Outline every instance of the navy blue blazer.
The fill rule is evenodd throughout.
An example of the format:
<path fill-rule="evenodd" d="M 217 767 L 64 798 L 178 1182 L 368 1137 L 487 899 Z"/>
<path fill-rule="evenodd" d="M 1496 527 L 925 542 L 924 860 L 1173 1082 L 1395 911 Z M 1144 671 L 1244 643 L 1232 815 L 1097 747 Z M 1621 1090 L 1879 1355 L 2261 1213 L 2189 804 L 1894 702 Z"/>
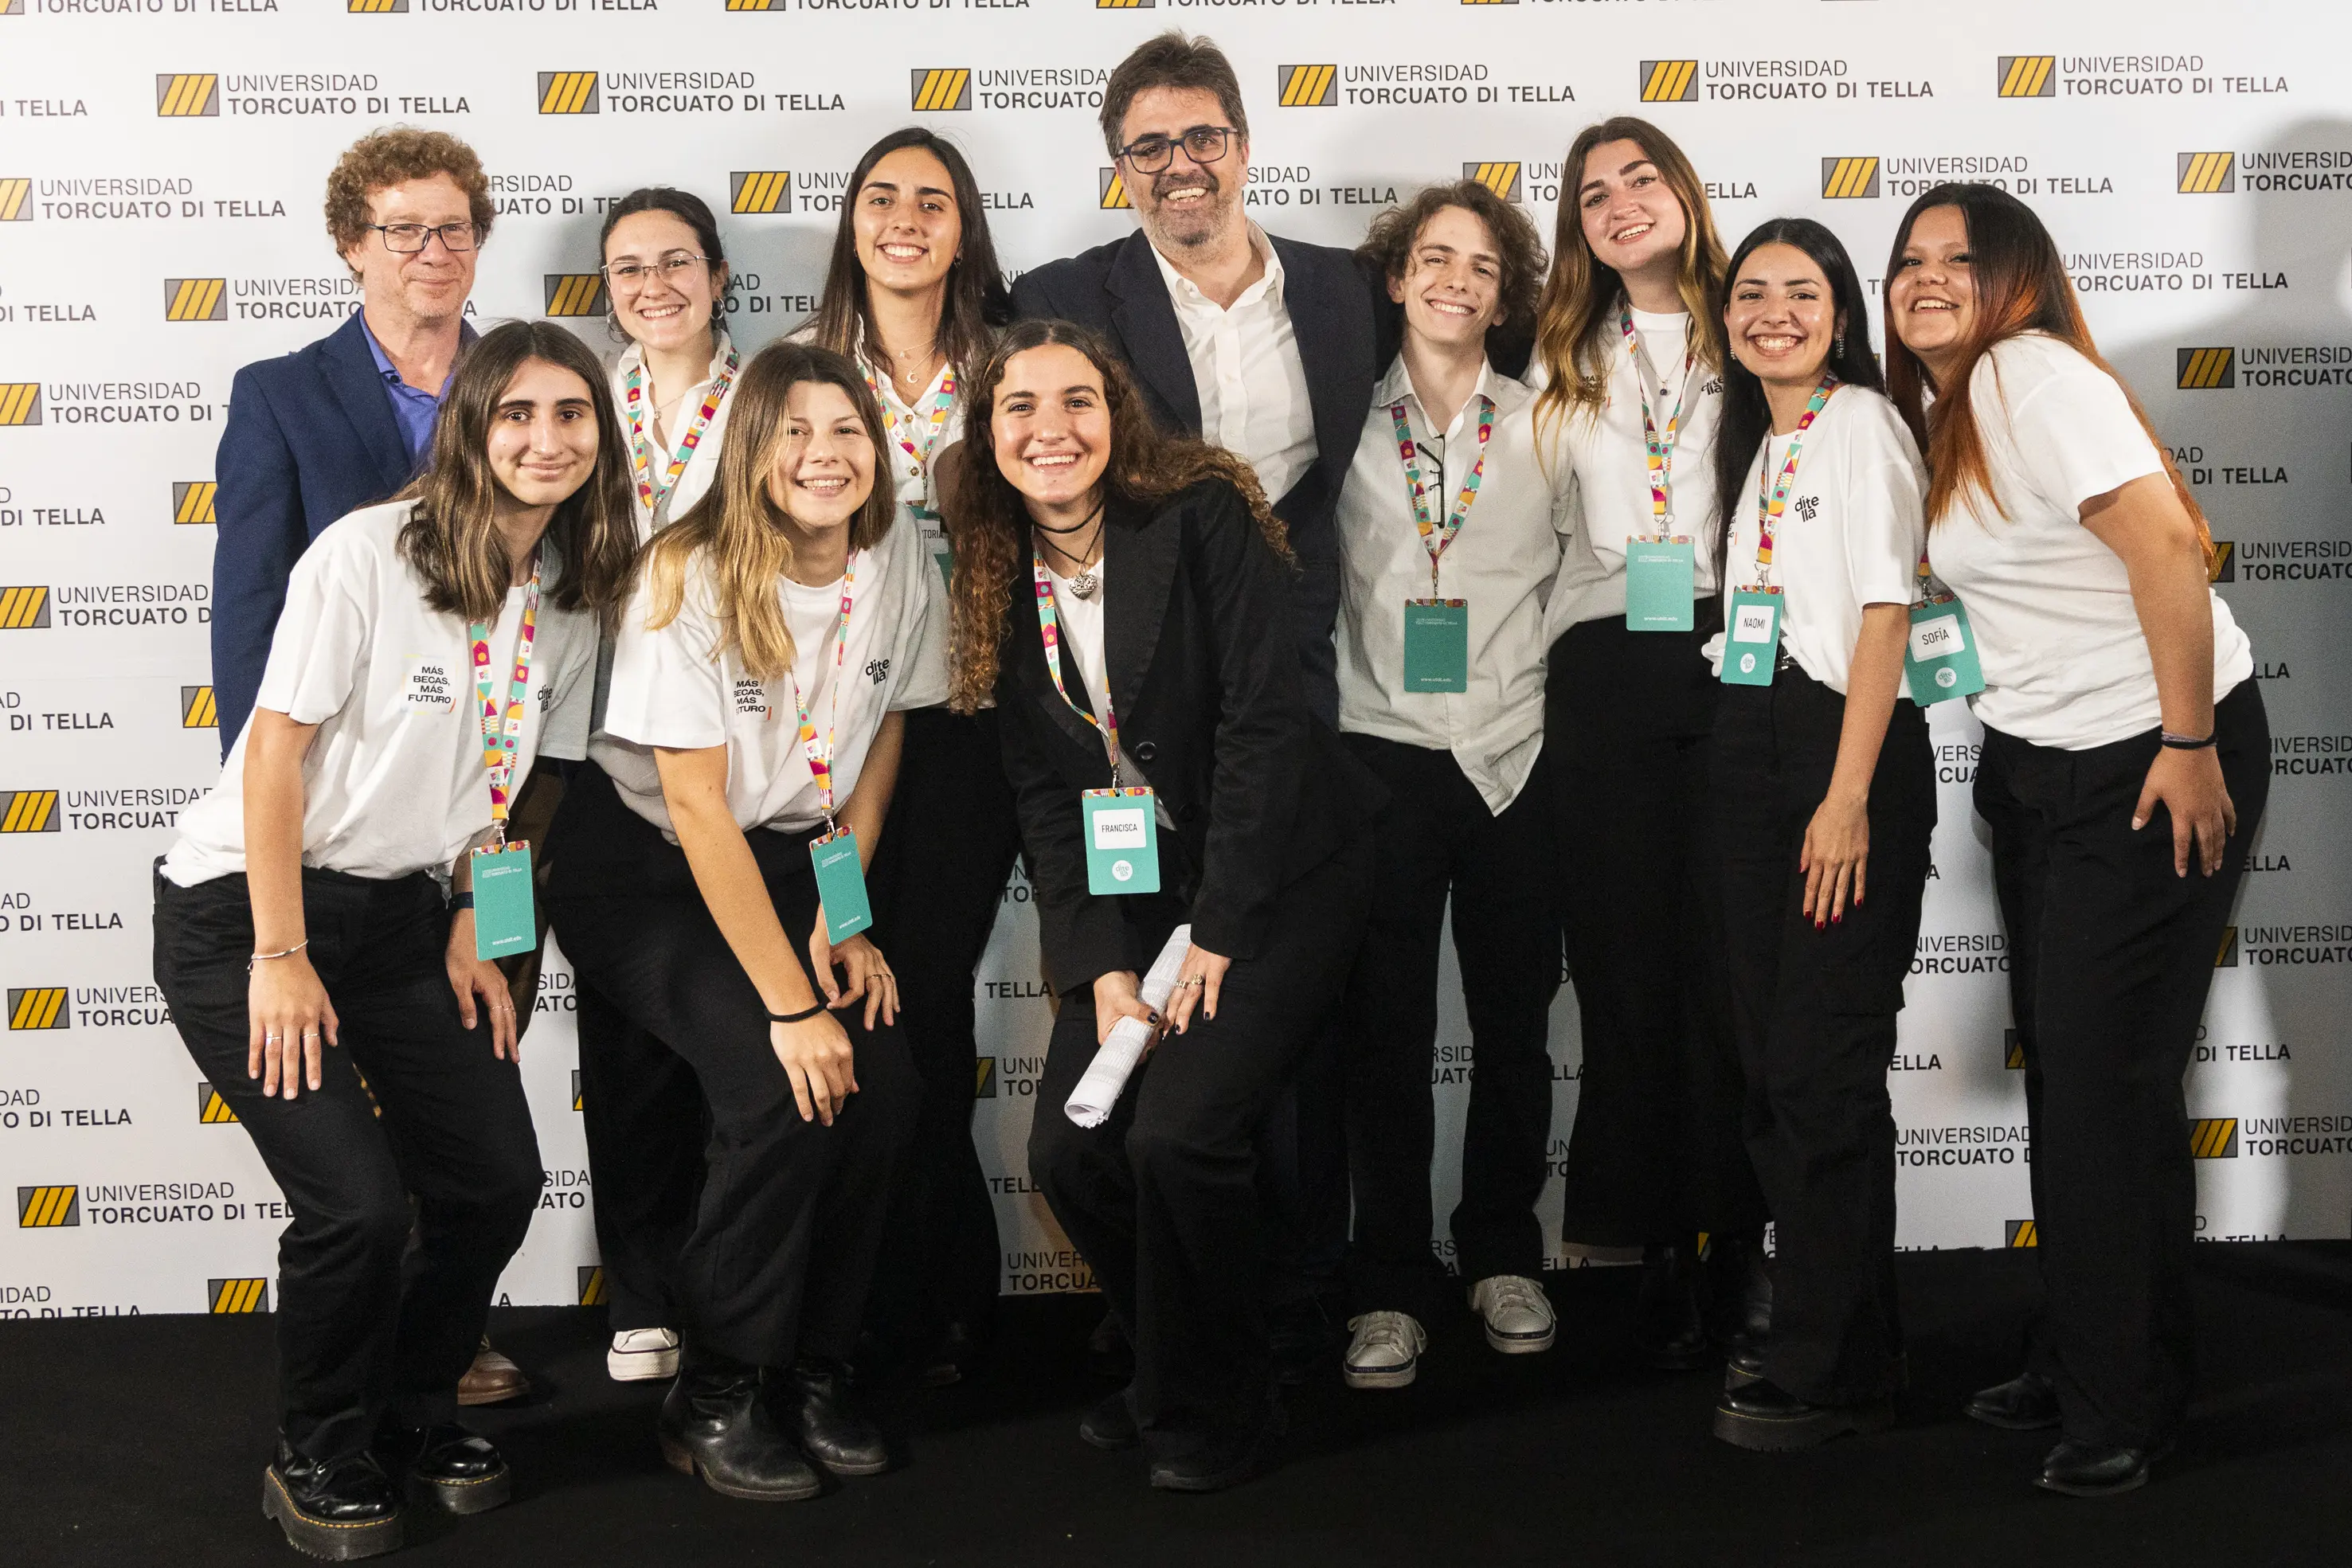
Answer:
<path fill-rule="evenodd" d="M 1331 725 L 1337 723 L 1338 699 L 1333 637 L 1340 594 L 1334 512 L 1386 359 L 1381 353 L 1384 322 L 1375 302 L 1385 298 L 1349 251 L 1268 236 L 1285 272 L 1285 298 L 1310 396 L 1318 449 L 1317 462 L 1286 496 L 1271 498 L 1301 567 L 1291 601 L 1308 707 Z M 1202 429 L 1197 390 L 1168 287 L 1147 238 L 1139 229 L 1125 238 L 1036 268 L 1013 280 L 1013 292 L 1018 317 L 1066 319 L 1102 332 L 1133 371 L 1156 423 L 1164 429 L 1198 436 Z"/>
<path fill-rule="evenodd" d="M 213 570 L 212 670 L 224 758 L 242 729 L 255 701 L 293 564 L 322 529 L 354 509 L 393 497 L 413 477 L 412 463 L 357 311 L 339 329 L 291 354 L 250 363 L 236 373 L 215 463 L 217 529 Z"/>

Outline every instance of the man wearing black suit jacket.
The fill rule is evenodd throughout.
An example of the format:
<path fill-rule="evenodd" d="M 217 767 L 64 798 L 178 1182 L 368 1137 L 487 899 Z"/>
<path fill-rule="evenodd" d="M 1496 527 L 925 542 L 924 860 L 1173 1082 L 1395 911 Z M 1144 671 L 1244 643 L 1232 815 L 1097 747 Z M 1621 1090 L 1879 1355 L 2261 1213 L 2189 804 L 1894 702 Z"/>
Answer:
<path fill-rule="evenodd" d="M 1157 424 L 1223 444 L 1252 463 L 1301 563 L 1293 606 L 1310 708 L 1337 724 L 1336 659 L 1332 639 L 1339 597 L 1333 513 L 1380 372 L 1376 296 L 1350 252 L 1267 235 L 1244 215 L 1250 151 L 1244 106 L 1232 67 L 1213 44 L 1172 31 L 1145 42 L 1114 70 L 1104 91 L 1100 125 L 1141 227 L 1133 235 L 1025 273 L 1013 286 L 1020 316 L 1074 320 L 1104 333 L 1134 371 Z"/>

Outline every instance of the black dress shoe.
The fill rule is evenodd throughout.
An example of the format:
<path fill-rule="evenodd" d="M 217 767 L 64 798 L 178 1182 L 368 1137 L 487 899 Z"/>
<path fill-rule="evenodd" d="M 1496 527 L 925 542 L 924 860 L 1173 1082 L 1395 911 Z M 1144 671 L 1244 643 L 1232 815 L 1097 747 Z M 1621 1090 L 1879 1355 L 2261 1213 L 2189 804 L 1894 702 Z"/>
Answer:
<path fill-rule="evenodd" d="M 1150 1484 L 1156 1489 L 1199 1493 L 1223 1490 L 1271 1470 L 1278 1461 L 1279 1444 L 1286 1429 L 1286 1419 L 1278 1395 L 1269 1397 L 1258 1419 L 1248 1427 L 1214 1433 L 1184 1453 L 1153 1458 L 1149 1470 Z"/>
<path fill-rule="evenodd" d="M 1079 1425 L 1079 1434 L 1083 1441 L 1097 1448 L 1114 1451 L 1130 1448 L 1139 1441 L 1139 1432 L 1131 1404 L 1131 1388 L 1125 1388 L 1106 1397 L 1091 1408 Z"/>
<path fill-rule="evenodd" d="M 1698 1294 L 1698 1270 L 1691 1247 L 1670 1245 L 1645 1247 L 1634 1336 L 1654 1367 L 1670 1371 L 1688 1371 L 1709 1364 L 1716 1354 L 1702 1316 Z"/>
<path fill-rule="evenodd" d="M 1886 1430 L 1894 1425 L 1895 1416 L 1891 1396 L 1848 1405 L 1811 1405 L 1769 1381 L 1760 1379 L 1736 1389 L 1727 1389 L 1716 1410 L 1713 1431 L 1716 1437 L 1740 1448 L 1760 1451 L 1785 1451 L 1815 1447 L 1848 1433 L 1865 1434 Z"/>
<path fill-rule="evenodd" d="M 508 1502 L 512 1491 L 512 1474 L 499 1449 L 488 1439 L 454 1422 L 425 1428 L 388 1427 L 380 1434 L 376 1450 L 388 1471 L 405 1476 L 417 1496 L 446 1512 L 460 1515 L 484 1512 Z"/>
<path fill-rule="evenodd" d="M 2062 1416 L 2056 1388 L 2048 1378 L 2029 1370 L 2008 1381 L 1976 1392 L 1967 1402 L 1963 1411 L 1969 1417 L 1988 1425 L 2008 1430 L 2032 1430 L 2058 1427 Z"/>
<path fill-rule="evenodd" d="M 1132 1379 L 1135 1367 L 1132 1345 L 1125 1328 L 1114 1312 L 1107 1311 L 1087 1337 L 1086 1351 L 1086 1364 L 1088 1372 L 1097 1376 L 1114 1380 L 1124 1385 Z"/>
<path fill-rule="evenodd" d="M 891 1468 L 891 1459 L 881 1431 L 857 1409 L 845 1370 L 836 1363 L 818 1357 L 797 1357 L 776 1393 L 787 1423 L 798 1435 L 802 1448 L 824 1469 L 837 1476 L 879 1475 Z"/>
<path fill-rule="evenodd" d="M 289 1545 L 307 1554 L 330 1561 L 351 1561 L 394 1552 L 404 1544 L 403 1514 L 399 1493 L 373 1454 L 363 1453 L 321 1463 L 299 1455 L 281 1440 L 271 1465 L 265 1470 L 262 1501 L 263 1515 L 278 1522 Z"/>
<path fill-rule="evenodd" d="M 665 1462 L 685 1474 L 698 1475 L 708 1488 L 722 1496 L 757 1501 L 795 1500 L 816 1496 L 823 1488 L 822 1479 L 768 1412 L 756 1372 L 743 1371 L 682 1373 L 665 1398 L 656 1429 Z"/>
<path fill-rule="evenodd" d="M 1761 1340 L 1732 1347 L 1727 1357 L 1724 1386 L 1727 1392 L 1741 1388 L 1763 1380 L 1766 1345 Z"/>
<path fill-rule="evenodd" d="M 2066 1437 L 2049 1452 L 2034 1482 L 2037 1487 L 2069 1496 L 2088 1498 L 2115 1495 L 2138 1489 L 2147 1481 L 2149 1465 L 2170 1451 L 2168 1445 L 2152 1451 L 2128 1447 L 2091 1443 Z"/>

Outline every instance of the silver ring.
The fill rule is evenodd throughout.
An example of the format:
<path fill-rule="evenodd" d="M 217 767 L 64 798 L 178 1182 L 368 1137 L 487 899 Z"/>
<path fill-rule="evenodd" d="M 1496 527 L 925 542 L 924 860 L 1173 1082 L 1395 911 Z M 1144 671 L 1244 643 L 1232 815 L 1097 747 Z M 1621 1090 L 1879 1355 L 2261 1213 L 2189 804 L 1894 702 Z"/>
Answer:
<path fill-rule="evenodd" d="M 1179 984 L 1183 987 L 1198 987 L 1205 985 L 1205 980 L 1203 977 L 1196 975 L 1184 977 Z"/>
<path fill-rule="evenodd" d="M 265 1034 L 265 1043 L 274 1044 L 282 1042 L 282 1035 L 273 1032 Z"/>

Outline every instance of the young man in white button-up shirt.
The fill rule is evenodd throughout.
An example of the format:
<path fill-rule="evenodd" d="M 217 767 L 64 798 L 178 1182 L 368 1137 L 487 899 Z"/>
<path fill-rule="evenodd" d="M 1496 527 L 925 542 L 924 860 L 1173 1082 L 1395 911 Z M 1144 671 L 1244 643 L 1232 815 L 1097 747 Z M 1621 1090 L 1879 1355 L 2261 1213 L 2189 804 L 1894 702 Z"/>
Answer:
<path fill-rule="evenodd" d="M 1342 597 L 1338 629 L 1340 727 L 1349 747 L 1389 785 L 1392 799 L 1376 826 L 1378 869 L 1370 929 L 1349 985 L 1345 1028 L 1347 1119 L 1356 1218 L 1349 1272 L 1353 1333 L 1344 1370 L 1349 1386 L 1389 1389 L 1411 1384 L 1442 1277 L 1433 1257 L 1429 1171 L 1435 1143 L 1429 1070 L 1436 1030 L 1440 936 L 1448 901 L 1476 1060 L 1453 1236 L 1463 1278 L 1491 1346 L 1507 1354 L 1549 1349 L 1554 1317 L 1538 1279 L 1545 1249 L 1534 1208 L 1546 1180 L 1551 1089 L 1547 1019 L 1560 977 L 1560 945 L 1550 878 L 1553 853 L 1544 791 L 1529 787 L 1544 747 L 1545 607 L 1576 524 L 1570 470 L 1540 459 L 1530 388 L 1493 370 L 1486 350 L 1490 329 L 1532 319 L 1545 263 L 1532 223 L 1484 185 L 1468 181 L 1429 189 L 1375 222 L 1364 246 L 1404 313 L 1403 342 L 1366 416 L 1337 511 Z"/>

